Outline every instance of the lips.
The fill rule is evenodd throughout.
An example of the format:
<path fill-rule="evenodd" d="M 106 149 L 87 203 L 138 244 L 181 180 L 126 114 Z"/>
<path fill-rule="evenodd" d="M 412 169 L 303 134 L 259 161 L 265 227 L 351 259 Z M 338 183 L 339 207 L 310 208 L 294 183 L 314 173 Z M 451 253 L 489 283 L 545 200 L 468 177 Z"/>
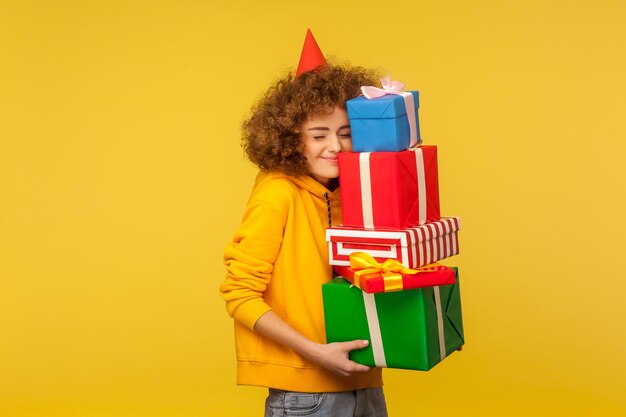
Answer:
<path fill-rule="evenodd" d="M 338 158 L 336 157 L 323 157 L 320 159 L 322 159 L 330 163 L 336 163 L 338 162 Z"/>

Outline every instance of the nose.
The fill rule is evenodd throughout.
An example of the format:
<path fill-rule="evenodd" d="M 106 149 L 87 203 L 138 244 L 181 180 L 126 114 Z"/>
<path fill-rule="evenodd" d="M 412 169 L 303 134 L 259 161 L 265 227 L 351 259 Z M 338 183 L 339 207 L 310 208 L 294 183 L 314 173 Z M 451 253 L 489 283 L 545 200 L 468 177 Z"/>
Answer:
<path fill-rule="evenodd" d="M 331 135 L 328 145 L 327 149 L 331 152 L 336 153 L 341 152 L 342 148 L 341 143 L 337 134 L 333 134 L 335 135 Z"/>

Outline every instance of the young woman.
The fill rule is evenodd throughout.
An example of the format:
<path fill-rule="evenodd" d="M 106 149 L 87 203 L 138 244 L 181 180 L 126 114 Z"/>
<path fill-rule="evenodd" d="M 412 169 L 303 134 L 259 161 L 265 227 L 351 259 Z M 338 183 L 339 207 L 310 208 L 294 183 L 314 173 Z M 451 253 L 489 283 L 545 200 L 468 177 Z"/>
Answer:
<path fill-rule="evenodd" d="M 239 229 L 225 251 L 226 278 L 220 289 L 230 315 L 234 318 L 238 369 L 237 384 L 264 386 L 270 388 L 265 410 L 266 416 L 290 414 L 321 416 L 387 416 L 380 369 L 367 367 L 348 360 L 349 351 L 367 346 L 364 340 L 326 344 L 325 337 L 321 285 L 332 278 L 332 268 L 329 264 L 325 227 L 342 222 L 338 185 L 338 153 L 352 151 L 350 128 L 345 106 L 346 100 L 358 96 L 362 85 L 372 85 L 376 77 L 365 69 L 324 64 L 294 77 L 289 75 L 267 91 L 243 126 L 243 146 L 247 155 L 260 169 Z"/>

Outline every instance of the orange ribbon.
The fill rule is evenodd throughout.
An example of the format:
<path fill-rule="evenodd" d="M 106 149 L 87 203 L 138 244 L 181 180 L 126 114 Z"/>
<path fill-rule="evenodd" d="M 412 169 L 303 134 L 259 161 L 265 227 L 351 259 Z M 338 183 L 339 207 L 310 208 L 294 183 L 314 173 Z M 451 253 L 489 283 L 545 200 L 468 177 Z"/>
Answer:
<path fill-rule="evenodd" d="M 399 291 L 403 289 L 403 283 L 402 276 L 408 274 L 412 275 L 424 272 L 431 272 L 439 270 L 446 267 L 439 264 L 434 263 L 415 269 L 409 269 L 395 259 L 387 259 L 382 264 L 377 261 L 369 254 L 362 252 L 354 252 L 350 254 L 350 267 L 354 272 L 354 283 L 358 288 L 362 288 L 365 279 L 379 276 L 383 276 L 384 292 Z"/>

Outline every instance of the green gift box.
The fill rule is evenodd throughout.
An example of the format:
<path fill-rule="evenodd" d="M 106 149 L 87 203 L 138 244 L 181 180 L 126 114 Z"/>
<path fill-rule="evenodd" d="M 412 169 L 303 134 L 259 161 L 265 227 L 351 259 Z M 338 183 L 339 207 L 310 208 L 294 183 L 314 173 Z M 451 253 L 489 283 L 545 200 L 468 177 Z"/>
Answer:
<path fill-rule="evenodd" d="M 369 366 L 423 370 L 429 370 L 447 356 L 460 348 L 464 343 L 459 283 L 458 268 L 454 268 L 456 276 L 456 284 L 382 293 L 367 294 L 340 277 L 322 285 L 327 343 L 362 339 L 370 342 L 367 348 L 351 351 L 350 360 Z"/>

